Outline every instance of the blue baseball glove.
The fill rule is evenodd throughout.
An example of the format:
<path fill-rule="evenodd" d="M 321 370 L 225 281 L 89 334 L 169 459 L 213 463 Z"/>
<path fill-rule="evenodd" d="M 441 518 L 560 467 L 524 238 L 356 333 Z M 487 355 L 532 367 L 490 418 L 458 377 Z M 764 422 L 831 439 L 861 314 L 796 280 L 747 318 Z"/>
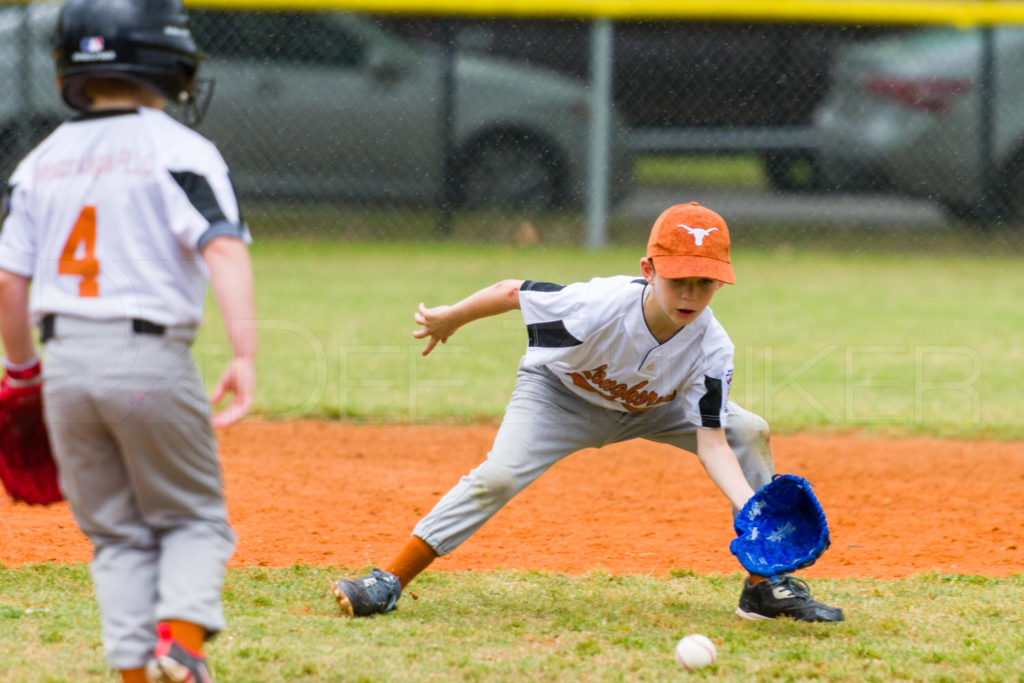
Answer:
<path fill-rule="evenodd" d="M 730 544 L 730 550 L 747 570 L 758 575 L 772 577 L 812 565 L 830 545 L 829 530 L 824 512 L 812 490 L 811 483 L 798 475 L 775 475 L 772 481 L 760 488 L 744 505 L 734 520 L 734 527 L 738 536 Z"/>

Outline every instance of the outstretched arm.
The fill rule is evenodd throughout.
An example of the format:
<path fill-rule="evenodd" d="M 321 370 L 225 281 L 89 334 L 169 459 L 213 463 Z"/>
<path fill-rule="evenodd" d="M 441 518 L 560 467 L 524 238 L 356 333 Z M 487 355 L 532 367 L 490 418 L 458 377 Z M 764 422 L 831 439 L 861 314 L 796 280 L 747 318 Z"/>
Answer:
<path fill-rule="evenodd" d="M 239 420 L 248 413 L 252 405 L 255 389 L 255 359 L 257 343 L 255 320 L 254 283 L 248 249 L 242 240 L 231 237 L 216 237 L 207 244 L 202 255 L 209 268 L 211 285 L 221 313 L 233 354 L 214 391 L 211 402 L 216 405 L 229 393 L 233 399 L 224 409 L 213 415 L 212 423 L 218 427 L 229 425 Z"/>
<path fill-rule="evenodd" d="M 500 314 L 520 307 L 519 300 L 519 292 L 524 280 L 504 280 L 473 294 L 452 306 L 447 305 L 428 308 L 421 302 L 413 318 L 422 328 L 413 332 L 413 336 L 419 339 L 430 338 L 421 354 L 427 356 L 439 342 L 443 343 L 462 326 L 477 319 Z"/>
<path fill-rule="evenodd" d="M 712 480 L 738 511 L 754 493 L 741 469 L 734 453 L 727 442 L 724 429 L 710 429 L 698 428 L 697 433 L 697 449 L 700 462 Z"/>

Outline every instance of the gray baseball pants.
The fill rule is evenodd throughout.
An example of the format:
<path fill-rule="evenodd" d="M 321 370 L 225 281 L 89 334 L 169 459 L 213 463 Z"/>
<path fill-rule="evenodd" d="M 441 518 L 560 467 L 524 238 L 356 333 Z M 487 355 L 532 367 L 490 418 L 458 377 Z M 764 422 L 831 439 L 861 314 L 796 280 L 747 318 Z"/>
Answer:
<path fill-rule="evenodd" d="M 682 407 L 675 402 L 645 412 L 629 413 L 599 407 L 576 396 L 547 369 L 519 369 L 516 385 L 491 450 L 486 460 L 461 479 L 414 528 L 413 534 L 426 542 L 440 556 L 455 550 L 517 494 L 561 459 L 584 448 L 596 448 L 636 438 L 669 444 L 691 452 L 696 452 L 696 427 L 684 421 Z M 774 471 L 768 424 L 760 417 L 730 402 L 726 431 L 727 438 L 751 487 L 756 489 L 770 481 Z"/>
<path fill-rule="evenodd" d="M 55 324 L 55 337 L 46 343 L 43 398 L 48 430 L 60 474 L 60 483 L 80 528 L 91 539 L 95 552 L 90 566 L 100 610 L 104 647 L 109 664 L 117 670 L 144 666 L 156 646 L 155 622 L 168 619 L 186 620 L 205 627 L 211 635 L 225 627 L 220 597 L 226 563 L 234 549 L 235 537 L 228 523 L 209 403 L 189 349 L 196 331 L 192 328 L 168 328 L 163 335 L 133 333 L 131 321 L 99 322 L 59 316 Z"/>

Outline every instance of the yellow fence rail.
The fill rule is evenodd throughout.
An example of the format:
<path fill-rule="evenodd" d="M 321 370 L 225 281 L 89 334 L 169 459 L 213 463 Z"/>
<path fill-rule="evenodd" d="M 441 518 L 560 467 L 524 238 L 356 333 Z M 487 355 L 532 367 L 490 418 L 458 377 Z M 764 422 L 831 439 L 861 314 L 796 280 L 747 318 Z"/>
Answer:
<path fill-rule="evenodd" d="M 1024 23 L 1024 2 L 979 2 L 876 0 L 834 2 L 826 0 L 696 0 L 677 2 L 666 0 L 187 0 L 187 5 L 201 7 L 283 9 L 343 9 L 375 12 L 548 18 L 557 17 L 627 19 L 752 20 L 791 22 L 830 22 L 876 24 L 947 24 L 965 26 Z"/>
<path fill-rule="evenodd" d="M 1024 2 L 935 0 L 931 2 L 900 0 L 687 0 L 673 2 L 669 0 L 184 0 L 189 7 L 283 10 L 322 10 L 335 9 L 381 13 L 508 17 L 513 18 L 564 18 L 630 20 L 655 19 L 674 20 L 766 21 L 800 23 L 897 24 L 942 24 L 966 27 L 1006 24 L 1024 24 Z M 33 0 L 0 0 L 0 5 L 25 4 Z"/>

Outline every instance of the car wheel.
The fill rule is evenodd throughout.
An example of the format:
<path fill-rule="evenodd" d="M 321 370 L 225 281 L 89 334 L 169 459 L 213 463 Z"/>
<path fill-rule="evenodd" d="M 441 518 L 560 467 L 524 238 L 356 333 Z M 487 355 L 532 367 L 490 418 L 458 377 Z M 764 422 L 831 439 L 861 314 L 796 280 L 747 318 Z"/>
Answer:
<path fill-rule="evenodd" d="M 820 174 L 812 156 L 808 153 L 798 152 L 775 152 L 764 154 L 763 160 L 767 177 L 772 188 L 785 192 L 807 191 L 819 189 L 822 185 Z"/>
<path fill-rule="evenodd" d="M 457 195 L 463 207 L 476 209 L 491 208 L 545 209 L 557 206 L 562 200 L 562 170 L 557 155 L 535 138 L 522 134 L 503 134 L 489 136 L 472 144 L 459 163 Z"/>

